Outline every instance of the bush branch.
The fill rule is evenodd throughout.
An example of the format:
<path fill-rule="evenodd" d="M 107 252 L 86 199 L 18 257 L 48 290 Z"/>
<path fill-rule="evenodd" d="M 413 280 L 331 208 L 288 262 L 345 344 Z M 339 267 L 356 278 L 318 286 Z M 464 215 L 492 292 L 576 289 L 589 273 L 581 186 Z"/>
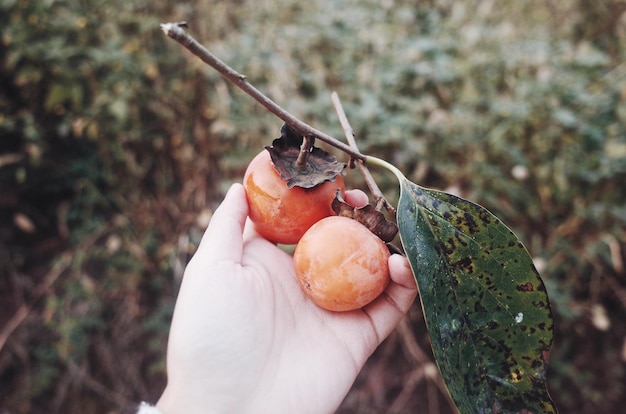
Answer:
<path fill-rule="evenodd" d="M 304 137 L 309 136 L 313 136 L 358 160 L 365 161 L 366 157 L 348 145 L 329 135 L 312 127 L 285 110 L 269 98 L 246 80 L 246 76 L 236 71 L 218 58 L 182 29 L 188 25 L 182 21 L 178 23 L 165 23 L 161 24 L 161 28 L 166 35 L 179 43 L 204 62 L 220 73 L 225 78 L 238 87 L 295 130 Z"/>

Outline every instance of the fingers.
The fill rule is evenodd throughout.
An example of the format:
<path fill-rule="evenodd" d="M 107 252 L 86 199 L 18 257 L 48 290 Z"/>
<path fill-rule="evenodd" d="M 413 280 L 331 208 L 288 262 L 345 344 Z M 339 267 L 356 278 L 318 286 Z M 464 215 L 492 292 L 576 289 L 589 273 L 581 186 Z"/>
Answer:
<path fill-rule="evenodd" d="M 410 307 L 417 293 L 416 282 L 409 263 L 406 257 L 399 254 L 392 254 L 389 259 L 389 268 L 392 281 L 399 286 L 400 286 L 408 291 L 404 293 L 411 293 L 406 297 L 402 296 L 394 297 L 399 300 L 397 301 L 405 311 Z"/>
<path fill-rule="evenodd" d="M 393 254 L 389 259 L 389 267 L 391 280 L 389 285 L 382 295 L 364 309 L 369 316 L 371 320 L 378 339 L 379 344 L 389 335 L 409 309 L 415 300 L 417 293 L 416 283 L 408 261 L 405 257 L 398 254 Z"/>
<path fill-rule="evenodd" d="M 364 192 L 358 189 L 352 189 L 354 190 L 349 190 L 345 192 L 345 201 L 352 206 L 358 208 L 363 207 L 369 203 L 368 196 Z"/>
<path fill-rule="evenodd" d="M 213 263 L 217 261 L 232 261 L 239 262 L 242 257 L 244 227 L 248 213 L 248 206 L 244 188 L 241 184 L 233 184 L 227 193 L 223 201 L 215 211 L 207 228 L 203 236 L 200 244 L 192 260 L 195 261 L 200 261 L 206 264 Z"/>

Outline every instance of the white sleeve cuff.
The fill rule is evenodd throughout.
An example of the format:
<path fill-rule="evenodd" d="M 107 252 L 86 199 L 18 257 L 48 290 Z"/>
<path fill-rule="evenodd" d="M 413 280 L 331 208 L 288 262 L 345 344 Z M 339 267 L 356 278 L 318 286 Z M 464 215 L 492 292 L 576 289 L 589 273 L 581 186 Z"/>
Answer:
<path fill-rule="evenodd" d="M 137 414 L 162 414 L 160 410 L 156 407 L 152 406 L 145 402 L 141 402 L 136 413 Z"/>

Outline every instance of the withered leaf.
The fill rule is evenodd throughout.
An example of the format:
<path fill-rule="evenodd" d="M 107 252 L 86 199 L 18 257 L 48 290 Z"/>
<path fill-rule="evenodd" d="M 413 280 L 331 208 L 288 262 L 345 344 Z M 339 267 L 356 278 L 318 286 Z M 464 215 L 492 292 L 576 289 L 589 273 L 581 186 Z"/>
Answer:
<path fill-rule="evenodd" d="M 360 208 L 355 208 L 344 201 L 340 191 L 337 191 L 336 197 L 333 201 L 332 206 L 333 210 L 340 216 L 352 218 L 362 224 L 386 243 L 391 242 L 395 237 L 398 231 L 396 224 L 387 220 L 383 213 L 377 210 L 370 204 Z"/>
<path fill-rule="evenodd" d="M 269 152 L 275 168 L 283 180 L 287 182 L 287 187 L 291 188 L 295 186 L 306 188 L 312 188 L 327 181 L 334 182 L 337 175 L 342 173 L 347 164 L 338 162 L 334 156 L 323 150 L 317 147 L 313 146 L 307 157 L 305 166 L 301 168 L 296 165 L 303 139 L 295 130 L 286 124 L 281 127 L 281 136 L 273 141 L 271 146 L 265 147 Z"/>

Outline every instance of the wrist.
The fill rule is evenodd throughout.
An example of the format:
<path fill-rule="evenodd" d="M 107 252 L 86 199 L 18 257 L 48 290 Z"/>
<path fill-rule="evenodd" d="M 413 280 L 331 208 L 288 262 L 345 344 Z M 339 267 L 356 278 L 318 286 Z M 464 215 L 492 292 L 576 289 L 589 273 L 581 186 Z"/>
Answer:
<path fill-rule="evenodd" d="M 141 403 L 138 408 L 136 414 L 164 414 L 155 406 L 153 406 L 145 402 L 141 402 Z"/>
<path fill-rule="evenodd" d="M 242 414 L 256 412 L 256 410 L 250 410 L 243 404 L 244 398 L 240 396 L 235 398 L 220 396 L 207 392 L 203 392 L 202 395 L 195 395 L 186 389 L 187 392 L 181 392 L 168 385 L 154 407 L 159 411 L 154 413 L 148 412 L 144 414 L 208 414 L 235 413 Z"/>
<path fill-rule="evenodd" d="M 202 399 L 197 399 L 187 393 L 174 392 L 171 387 L 167 387 L 157 402 L 155 406 L 159 411 L 159 414 L 205 414 L 213 412 L 206 403 L 206 398 L 204 395 Z M 153 413 L 145 413 L 149 414 Z"/>

